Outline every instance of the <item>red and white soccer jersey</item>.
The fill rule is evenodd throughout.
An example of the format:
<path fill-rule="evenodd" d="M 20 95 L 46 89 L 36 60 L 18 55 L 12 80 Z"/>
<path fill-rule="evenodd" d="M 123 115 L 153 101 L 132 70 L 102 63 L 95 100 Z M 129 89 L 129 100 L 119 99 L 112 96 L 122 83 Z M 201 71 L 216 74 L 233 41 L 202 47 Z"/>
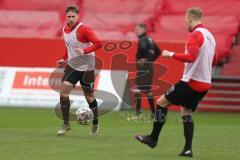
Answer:
<path fill-rule="evenodd" d="M 68 60 L 68 65 L 72 67 L 74 69 L 80 71 L 94 70 L 95 68 L 95 51 L 99 48 L 101 47 L 101 43 L 98 39 L 93 32 L 91 28 L 81 23 L 76 23 L 74 27 L 70 28 L 67 24 L 63 29 L 63 33 L 66 46 L 66 50 L 63 59 Z M 84 54 L 81 55 L 75 51 L 76 46 L 77 47 L 81 48 L 84 50 Z"/>
<path fill-rule="evenodd" d="M 188 83 L 188 85 L 194 89 L 195 90 L 200 92 L 205 91 L 210 89 L 211 83 L 212 65 L 215 53 L 215 49 L 216 43 L 214 38 L 212 34 L 206 29 L 201 25 L 199 25 L 195 27 L 195 28 L 188 38 L 185 48 L 185 54 L 177 53 L 174 54 L 173 58 L 177 59 L 181 61 L 185 62 L 185 64 L 183 76 L 181 80 Z"/>

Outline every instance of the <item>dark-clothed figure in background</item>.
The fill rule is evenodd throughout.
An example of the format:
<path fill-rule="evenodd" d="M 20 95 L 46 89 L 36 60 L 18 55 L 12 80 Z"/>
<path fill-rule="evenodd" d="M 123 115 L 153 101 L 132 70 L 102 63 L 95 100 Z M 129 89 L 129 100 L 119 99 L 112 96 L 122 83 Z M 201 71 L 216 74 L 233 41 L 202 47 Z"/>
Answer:
<path fill-rule="evenodd" d="M 138 117 L 141 113 L 141 93 L 143 93 L 147 96 L 151 111 L 153 115 L 155 111 L 154 106 L 154 97 L 153 97 L 151 85 L 152 85 L 153 69 L 153 63 L 159 56 L 161 52 L 161 51 L 155 43 L 147 34 L 147 28 L 146 24 L 140 23 L 142 24 L 138 24 L 135 28 L 135 32 L 139 39 L 138 44 L 136 56 L 137 68 L 137 73 L 135 81 L 135 85 L 136 85 L 134 92 L 136 101 L 136 114 Z"/>

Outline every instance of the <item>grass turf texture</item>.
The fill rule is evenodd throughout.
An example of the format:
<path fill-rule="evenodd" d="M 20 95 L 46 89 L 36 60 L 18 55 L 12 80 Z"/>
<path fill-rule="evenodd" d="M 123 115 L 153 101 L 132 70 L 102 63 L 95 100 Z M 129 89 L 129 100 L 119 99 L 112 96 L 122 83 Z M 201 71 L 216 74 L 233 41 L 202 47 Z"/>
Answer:
<path fill-rule="evenodd" d="M 115 159 L 132 160 L 161 159 L 167 160 L 184 159 L 187 158 L 179 158 L 178 155 L 182 149 L 184 142 L 182 126 L 178 113 L 172 112 L 168 114 L 168 120 L 163 129 L 158 145 L 155 149 L 151 149 L 141 144 L 133 139 L 134 132 L 142 133 L 146 133 L 150 132 L 152 126 L 152 122 L 140 121 L 125 121 L 125 115 L 134 113 L 123 111 L 110 113 L 100 118 L 100 135 L 92 138 L 89 134 L 91 125 L 87 126 L 82 126 L 72 121 L 72 131 L 64 137 L 58 137 L 56 134 L 60 126 L 61 122 L 55 115 L 53 109 L 42 109 L 0 108 L 0 159 L 3 160 L 67 160 L 83 159 L 94 160 L 111 160 Z M 227 113 L 194 113 L 195 131 L 193 146 L 194 157 L 191 159 L 204 160 L 212 160 L 239 159 L 240 145 L 240 140 L 239 136 L 240 130 L 240 115 Z"/>

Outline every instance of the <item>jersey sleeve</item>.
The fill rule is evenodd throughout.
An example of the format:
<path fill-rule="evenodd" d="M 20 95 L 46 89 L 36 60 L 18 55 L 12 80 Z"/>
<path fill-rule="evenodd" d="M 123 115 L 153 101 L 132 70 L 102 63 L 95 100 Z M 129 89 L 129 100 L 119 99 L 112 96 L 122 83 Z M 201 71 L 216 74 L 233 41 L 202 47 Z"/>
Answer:
<path fill-rule="evenodd" d="M 84 37 L 87 41 L 92 43 L 93 45 L 90 46 L 84 49 L 84 53 L 86 54 L 92 52 L 93 52 L 102 47 L 102 43 L 101 42 L 93 31 L 90 27 L 85 26 L 83 29 Z"/>
<path fill-rule="evenodd" d="M 67 60 L 68 58 L 68 52 L 66 46 L 65 49 L 62 59 Z"/>
<path fill-rule="evenodd" d="M 196 31 L 190 35 L 187 40 L 187 54 L 181 53 L 175 53 L 173 56 L 173 58 L 183 62 L 193 63 L 196 59 L 198 55 L 199 51 L 199 49 L 202 45 L 204 40 L 202 33 L 198 31 Z"/>

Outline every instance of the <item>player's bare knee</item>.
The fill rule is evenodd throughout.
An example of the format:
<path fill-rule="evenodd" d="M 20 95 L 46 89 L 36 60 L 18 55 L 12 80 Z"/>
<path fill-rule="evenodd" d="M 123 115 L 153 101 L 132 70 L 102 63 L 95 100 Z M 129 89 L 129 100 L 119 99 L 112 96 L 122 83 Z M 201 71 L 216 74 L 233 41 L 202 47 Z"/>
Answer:
<path fill-rule="evenodd" d="M 67 81 L 63 81 L 62 84 L 62 86 L 66 86 L 73 87 L 73 83 L 72 85 L 71 83 Z"/>
<path fill-rule="evenodd" d="M 85 94 L 86 99 L 88 103 L 92 103 L 90 102 L 94 101 L 95 98 L 93 94 L 92 93 L 89 93 Z"/>
<path fill-rule="evenodd" d="M 183 107 L 181 109 L 181 116 L 191 116 L 192 114 L 192 110 L 191 109 L 187 109 Z"/>
<path fill-rule="evenodd" d="M 69 96 L 70 92 L 74 87 L 71 83 L 64 81 L 61 86 L 60 92 L 60 96 L 67 97 Z"/>
<path fill-rule="evenodd" d="M 187 109 L 181 109 L 181 116 L 184 124 L 185 123 L 193 123 L 192 112 L 191 110 Z"/>
<path fill-rule="evenodd" d="M 63 97 L 68 97 L 69 96 L 69 92 L 67 90 L 61 89 L 60 92 L 60 96 Z"/>
<path fill-rule="evenodd" d="M 167 108 L 171 105 L 171 101 L 170 103 L 166 98 L 165 95 L 163 95 L 157 100 L 157 104 L 162 107 Z"/>
<path fill-rule="evenodd" d="M 69 97 L 69 95 L 70 91 L 62 89 L 60 92 L 60 96 L 63 97 Z"/>
<path fill-rule="evenodd" d="M 69 94 L 65 94 L 60 92 L 60 98 L 67 99 L 65 98 L 69 98 Z"/>
<path fill-rule="evenodd" d="M 88 103 L 89 103 L 93 102 L 95 98 L 93 97 L 86 97 Z"/>

